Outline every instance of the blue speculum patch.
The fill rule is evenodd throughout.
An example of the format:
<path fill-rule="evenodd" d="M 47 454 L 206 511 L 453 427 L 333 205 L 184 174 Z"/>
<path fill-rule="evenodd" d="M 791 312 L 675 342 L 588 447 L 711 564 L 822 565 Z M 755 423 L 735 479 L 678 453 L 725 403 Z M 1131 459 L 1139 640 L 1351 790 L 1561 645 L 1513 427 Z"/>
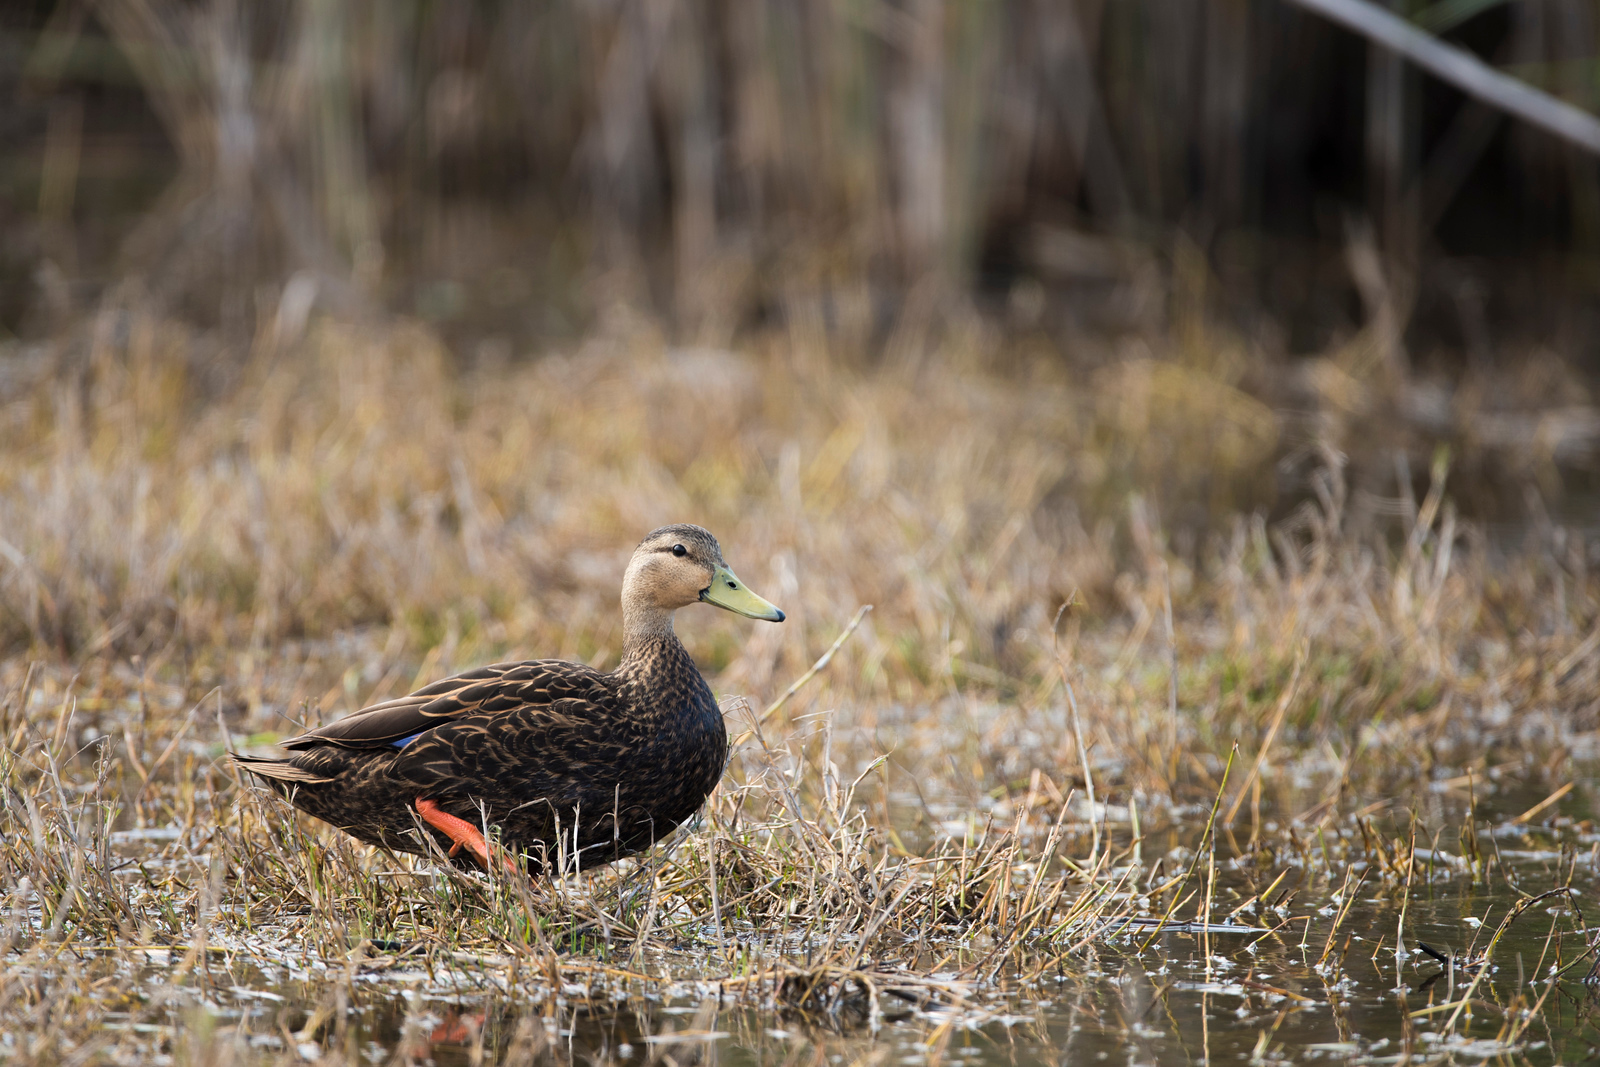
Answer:
<path fill-rule="evenodd" d="M 423 735 L 421 732 L 399 739 L 393 742 L 394 747 L 403 748 Z"/>

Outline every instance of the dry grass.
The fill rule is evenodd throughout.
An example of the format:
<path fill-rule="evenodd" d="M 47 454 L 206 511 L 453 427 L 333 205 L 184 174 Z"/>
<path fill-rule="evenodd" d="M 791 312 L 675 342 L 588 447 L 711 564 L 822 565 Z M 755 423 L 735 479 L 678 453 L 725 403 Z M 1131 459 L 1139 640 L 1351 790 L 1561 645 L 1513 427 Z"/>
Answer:
<path fill-rule="evenodd" d="M 1498 861 L 1466 833 L 1454 860 L 1436 862 L 1448 795 L 1516 777 L 1553 790 L 1596 743 L 1596 587 L 1582 540 L 1548 532 L 1509 552 L 1454 516 L 1441 457 L 1423 499 L 1348 505 L 1340 456 L 1324 446 L 1309 501 L 1279 522 L 1227 514 L 1283 450 L 1288 424 L 1244 392 L 1226 360 L 1120 358 L 1093 375 L 991 354 L 979 335 L 919 362 L 848 371 L 801 337 L 776 338 L 746 354 L 671 350 L 639 332 L 536 362 L 458 370 L 423 332 L 319 327 L 302 347 L 252 352 L 224 388 L 206 379 L 202 342 L 160 322 L 107 312 L 81 349 L 14 354 L 0 407 L 0 889 L 6 900 L 0 939 L 0 1058 L 31 1062 L 229 1061 L 318 1049 L 358 1060 L 372 987 L 415 992 L 395 1057 L 422 1056 L 446 1023 L 508 1062 L 542 1055 L 551 1036 L 513 1013 L 427 1023 L 427 997 L 493 991 L 551 1017 L 593 1019 L 644 994 L 723 997 L 847 1029 L 918 1011 L 936 1052 L 958 1018 L 981 1018 L 996 985 L 1021 990 L 1151 941 L 1160 917 L 1280 923 L 1298 892 L 1349 895 L 1359 876 L 1406 901 L 1419 884 L 1489 878 Z M 724 700 L 739 747 L 701 821 L 639 861 L 548 883 L 479 878 L 366 850 L 240 786 L 216 757 L 482 661 L 541 654 L 612 664 L 620 646 L 616 583 L 641 532 L 673 519 L 709 525 L 742 575 L 791 615 L 782 629 L 686 611 L 679 627 Z M 757 729 L 754 715 L 822 654 L 861 604 L 875 607 L 829 665 Z M 1349 965 L 1345 905 L 1305 951 L 1330 987 Z M 1180 551 L 1156 515 L 1199 502 L 1216 517 Z"/>

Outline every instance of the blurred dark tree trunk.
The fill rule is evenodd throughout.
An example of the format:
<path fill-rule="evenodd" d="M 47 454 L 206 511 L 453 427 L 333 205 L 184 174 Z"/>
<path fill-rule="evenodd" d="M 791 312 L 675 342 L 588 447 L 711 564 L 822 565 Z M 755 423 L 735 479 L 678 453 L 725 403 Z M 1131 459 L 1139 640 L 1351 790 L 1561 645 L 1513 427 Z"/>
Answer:
<path fill-rule="evenodd" d="M 368 0 L 63 0 L 12 26 L 38 43 L 21 67 L 0 72 L 21 94 L 0 128 L 39 159 L 37 188 L 0 206 L 29 224 L 0 261 L 36 256 L 40 302 L 69 305 L 80 291 L 51 277 L 138 278 L 149 295 L 186 317 L 267 336 L 304 318 L 304 302 L 383 306 L 514 337 L 580 331 L 608 308 L 629 306 L 671 322 L 678 335 L 715 344 L 775 316 L 883 344 L 903 317 L 930 322 L 971 295 L 997 309 L 1065 309 L 1054 320 L 1142 330 L 1163 322 L 1173 234 L 1185 234 L 1224 281 L 1217 298 L 1307 323 L 1312 339 L 1350 330 L 1358 285 L 1346 266 L 1352 223 L 1369 222 L 1400 324 L 1432 298 L 1418 290 L 1427 257 L 1596 254 L 1600 249 L 1600 175 L 1593 160 L 1474 104 L 1281 0 L 891 0 L 862 6 L 823 0 L 666 0 L 420 5 Z M 1594 76 L 1600 25 L 1592 0 L 1515 0 L 1441 26 L 1438 32 L 1583 107 L 1600 107 Z M 143 150 L 172 157 L 176 177 L 123 230 L 116 265 L 95 264 L 73 232 L 89 210 L 77 188 L 108 181 L 96 147 L 108 141 L 109 104 L 148 111 L 164 136 Z M 1447 301 L 1474 290 L 1488 321 L 1511 300 L 1455 272 Z M 97 42 L 113 45 L 128 74 L 111 71 Z"/>

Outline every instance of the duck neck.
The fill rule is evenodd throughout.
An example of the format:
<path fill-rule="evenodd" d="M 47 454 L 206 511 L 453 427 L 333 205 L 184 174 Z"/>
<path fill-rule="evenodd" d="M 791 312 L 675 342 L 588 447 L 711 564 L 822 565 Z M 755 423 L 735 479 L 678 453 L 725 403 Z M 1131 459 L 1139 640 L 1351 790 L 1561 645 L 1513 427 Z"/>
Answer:
<path fill-rule="evenodd" d="M 623 655 L 614 676 L 625 684 L 651 696 L 647 703 L 655 707 L 666 696 L 665 707 L 680 710 L 693 706 L 715 706 L 708 686 L 693 660 L 674 632 L 671 623 L 672 612 L 661 612 L 659 617 L 629 618 L 625 621 Z"/>
<path fill-rule="evenodd" d="M 678 674 L 687 669 L 699 675 L 690 656 L 673 631 L 673 610 L 637 607 L 624 613 L 624 639 L 621 662 L 616 673 L 632 681 L 643 681 L 648 678 Z"/>
<path fill-rule="evenodd" d="M 625 665 L 659 652 L 663 645 L 681 648 L 673 628 L 674 611 L 655 607 L 626 606 L 624 612 L 624 639 L 622 661 Z"/>

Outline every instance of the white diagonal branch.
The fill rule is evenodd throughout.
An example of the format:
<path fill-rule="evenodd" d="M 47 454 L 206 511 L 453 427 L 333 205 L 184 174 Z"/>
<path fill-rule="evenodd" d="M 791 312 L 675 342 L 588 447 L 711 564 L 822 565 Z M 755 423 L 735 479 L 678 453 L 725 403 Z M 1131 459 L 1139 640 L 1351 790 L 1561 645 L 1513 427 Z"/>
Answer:
<path fill-rule="evenodd" d="M 1501 73 L 1469 52 L 1443 42 L 1401 18 L 1365 0 L 1289 0 L 1338 23 L 1399 54 L 1472 97 L 1600 155 L 1600 118 L 1511 76 Z"/>

